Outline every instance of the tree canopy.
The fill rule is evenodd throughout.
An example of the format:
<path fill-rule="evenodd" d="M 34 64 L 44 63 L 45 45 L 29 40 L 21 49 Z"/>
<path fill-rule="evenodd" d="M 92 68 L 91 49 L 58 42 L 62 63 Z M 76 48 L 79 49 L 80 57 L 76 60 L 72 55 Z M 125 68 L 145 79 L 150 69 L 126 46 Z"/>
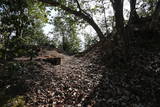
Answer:
<path fill-rule="evenodd" d="M 41 3 L 35 3 L 31 0 L 22 0 L 24 1 L 18 0 L 13 1 L 7 0 L 2 0 L 0 3 L 0 9 L 1 7 L 0 15 L 1 15 L 0 19 L 1 25 L 0 29 L 1 43 L 1 57 L 6 59 L 12 56 L 16 56 L 17 54 L 17 52 L 22 45 L 32 45 L 39 44 L 43 42 L 47 39 L 43 33 L 42 28 L 44 23 L 47 22 L 48 19 L 46 17 L 45 6 Z M 42 39 L 46 39 L 44 40 L 42 42 Z"/>
<path fill-rule="evenodd" d="M 74 14 L 75 16 L 80 18 L 84 20 L 90 24 L 94 29 L 97 33 L 97 34 L 101 41 L 102 40 L 105 38 L 104 34 L 99 26 L 95 21 L 92 16 L 92 14 L 91 10 L 95 10 L 93 11 L 100 9 L 104 3 L 103 3 L 99 6 L 96 4 L 99 4 L 100 1 L 99 0 L 89 1 L 83 1 L 77 0 L 73 1 L 67 0 L 56 1 L 46 0 L 37 0 L 43 2 L 51 6 L 54 6 L 67 12 L 67 13 Z M 137 3 L 142 4 L 139 6 L 141 6 L 139 13 L 142 14 L 144 13 L 142 12 L 140 12 L 144 10 L 144 7 L 146 7 L 145 11 L 149 11 L 147 12 L 149 13 L 147 14 L 153 15 L 154 12 L 153 11 L 155 11 L 157 10 L 153 8 L 157 7 L 155 6 L 159 7 L 159 2 L 158 0 L 156 1 L 149 0 L 149 1 L 146 0 L 142 1 L 134 0 L 130 0 L 130 9 L 131 7 L 130 16 L 130 21 L 136 19 L 134 18 L 138 18 L 136 5 Z M 114 12 L 115 22 L 115 26 L 116 30 L 119 35 L 123 35 L 123 31 L 125 26 L 124 21 L 123 11 L 124 5 L 123 7 L 124 1 L 124 0 L 119 1 L 117 0 L 109 0 L 111 1 L 104 0 L 104 2 L 111 2 Z M 90 2 L 95 2 L 95 8 L 90 8 L 88 9 L 86 6 L 87 3 L 92 3 Z M 153 10 L 152 11 L 152 13 L 150 14 L 149 10 Z M 157 11 L 156 13 L 158 14 L 159 12 Z M 124 38 L 126 37 L 121 37 Z M 87 10 L 85 9 L 87 8 Z M 140 15 L 139 17 L 141 17 Z"/>

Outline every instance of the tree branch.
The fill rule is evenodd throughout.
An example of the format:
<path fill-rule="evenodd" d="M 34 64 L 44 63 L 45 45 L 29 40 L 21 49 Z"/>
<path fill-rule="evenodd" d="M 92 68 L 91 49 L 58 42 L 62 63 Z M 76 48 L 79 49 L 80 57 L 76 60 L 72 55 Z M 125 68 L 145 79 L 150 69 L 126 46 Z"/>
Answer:
<path fill-rule="evenodd" d="M 77 1 L 79 0 L 75 0 L 80 11 L 83 12 L 83 13 L 91 18 L 92 18 L 89 13 L 88 13 L 82 9 L 79 2 Z"/>
<path fill-rule="evenodd" d="M 82 10 L 80 5 L 78 1 L 79 0 L 75 0 L 80 11 Z"/>
<path fill-rule="evenodd" d="M 67 7 L 64 5 L 56 1 L 46 0 L 38 0 L 38 1 L 49 4 L 49 5 L 61 8 L 63 10 L 71 14 L 73 14 L 77 17 L 81 18 L 90 24 L 94 29 L 97 33 L 100 40 L 103 40 L 105 38 L 103 33 L 102 32 L 100 28 L 95 22 L 91 16 L 83 10 L 82 11 L 78 11 L 74 10 L 69 7 Z"/>

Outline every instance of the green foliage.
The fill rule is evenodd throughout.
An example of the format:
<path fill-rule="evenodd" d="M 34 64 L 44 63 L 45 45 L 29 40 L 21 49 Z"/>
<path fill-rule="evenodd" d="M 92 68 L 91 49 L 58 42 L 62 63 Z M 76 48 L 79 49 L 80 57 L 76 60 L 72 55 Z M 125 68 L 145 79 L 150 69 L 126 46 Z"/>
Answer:
<path fill-rule="evenodd" d="M 7 70 L 12 72 L 16 72 L 20 70 L 21 66 L 19 63 L 11 62 L 7 64 Z"/>
<path fill-rule="evenodd" d="M 53 39 L 53 40 L 57 40 L 56 45 L 60 48 L 64 50 L 66 52 L 70 54 L 73 54 L 79 52 L 80 48 L 80 40 L 77 35 L 78 34 L 77 31 L 77 24 L 73 19 L 73 17 L 69 17 L 71 16 L 66 14 L 62 11 L 60 11 L 59 16 L 55 17 L 55 18 L 53 23 L 55 28 L 53 30 L 55 31 L 51 32 L 54 34 Z"/>
<path fill-rule="evenodd" d="M 9 62 L 5 64 L 4 69 L 5 72 L 2 74 L 1 75 L 2 77 L 6 77 L 12 79 L 16 79 L 18 75 L 22 73 L 23 71 L 23 66 L 24 68 L 23 64 L 21 64 L 17 62 Z"/>
<path fill-rule="evenodd" d="M 147 16 L 151 16 L 153 13 L 155 9 L 156 5 L 158 1 L 159 0 L 142 0 L 140 1 L 139 1 L 137 5 L 139 6 L 137 10 L 137 13 L 141 16 L 146 17 Z"/>
<path fill-rule="evenodd" d="M 27 53 L 27 50 L 21 49 L 20 49 L 22 45 L 42 45 L 48 42 L 48 38 L 43 34 L 43 29 L 42 31 L 43 24 L 47 22 L 48 20 L 46 16 L 47 16 L 47 13 L 45 11 L 45 5 L 39 2 L 35 2 L 32 0 L 17 0 L 13 2 L 14 1 L 6 0 L 2 0 L 0 3 L 0 16 L 1 14 L 0 21 L 0 26 L 1 24 L 0 31 L 0 42 L 1 40 L 0 47 L 0 57 L 4 59 L 9 59 L 9 57 L 15 57 L 20 55 L 18 54 Z"/>
<path fill-rule="evenodd" d="M 7 104 L 5 104 L 1 107 L 26 107 L 25 104 L 24 97 L 22 96 L 17 96 L 17 97 L 9 99 L 7 102 Z"/>
<path fill-rule="evenodd" d="M 25 102 L 22 96 L 19 96 L 15 98 L 10 100 L 9 103 L 13 104 L 12 105 L 11 107 L 25 107 Z"/>
<path fill-rule="evenodd" d="M 89 49 L 90 47 L 91 46 L 96 43 L 98 42 L 98 38 L 96 36 L 92 36 L 88 34 L 86 34 L 85 37 L 85 43 L 84 44 L 85 50 Z"/>

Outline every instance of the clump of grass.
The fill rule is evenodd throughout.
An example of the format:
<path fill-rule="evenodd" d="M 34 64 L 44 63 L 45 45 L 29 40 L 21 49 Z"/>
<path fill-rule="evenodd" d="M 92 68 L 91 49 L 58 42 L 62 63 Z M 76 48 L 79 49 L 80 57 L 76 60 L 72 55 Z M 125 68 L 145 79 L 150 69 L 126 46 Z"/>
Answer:
<path fill-rule="evenodd" d="M 27 107 L 25 105 L 25 101 L 23 96 L 18 96 L 14 98 L 11 98 L 11 99 L 7 101 L 8 102 L 1 107 Z"/>

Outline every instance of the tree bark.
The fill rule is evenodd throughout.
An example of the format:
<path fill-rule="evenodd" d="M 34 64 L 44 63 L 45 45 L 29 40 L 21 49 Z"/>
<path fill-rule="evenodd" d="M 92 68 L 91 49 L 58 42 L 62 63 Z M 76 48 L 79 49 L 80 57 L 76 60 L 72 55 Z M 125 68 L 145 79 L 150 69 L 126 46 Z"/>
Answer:
<path fill-rule="evenodd" d="M 121 37 L 122 37 L 124 29 L 124 23 L 123 10 L 123 0 L 111 0 L 112 4 L 115 14 L 115 18 L 116 26 L 115 25 L 117 32 L 117 34 Z"/>
<path fill-rule="evenodd" d="M 38 1 L 49 4 L 49 5 L 61 8 L 61 9 L 66 11 L 67 12 L 71 14 L 73 14 L 77 17 L 81 18 L 90 24 L 97 33 L 100 40 L 101 41 L 105 39 L 105 37 L 100 28 L 95 22 L 91 16 L 89 14 L 82 10 L 77 11 L 72 9 L 71 8 L 61 4 L 60 3 L 56 1 L 44 0 L 38 0 Z M 80 10 L 79 4 L 78 7 Z"/>
<path fill-rule="evenodd" d="M 139 17 L 136 11 L 136 1 L 138 0 L 130 0 L 130 9 L 131 9 L 130 13 L 129 24 L 132 23 L 134 23 Z"/>
<path fill-rule="evenodd" d="M 124 44 L 124 50 L 126 57 L 124 57 L 126 61 L 129 54 L 129 50 L 128 52 L 129 48 L 128 33 L 127 34 L 128 31 L 127 30 L 129 29 L 125 29 L 124 24 L 123 9 L 123 4 L 124 0 L 110 0 L 112 4 L 115 14 L 115 19 L 116 27 L 115 25 L 117 32 L 116 30 L 117 35 L 116 33 L 115 37 L 116 35 L 115 40 L 116 38 L 115 42 L 119 41 L 119 39 L 122 39 Z"/>
<path fill-rule="evenodd" d="M 160 15 L 160 0 L 158 0 L 155 10 L 152 16 L 152 20 L 150 24 L 150 29 L 152 30 L 153 29 L 157 29 L 159 21 Z"/>

